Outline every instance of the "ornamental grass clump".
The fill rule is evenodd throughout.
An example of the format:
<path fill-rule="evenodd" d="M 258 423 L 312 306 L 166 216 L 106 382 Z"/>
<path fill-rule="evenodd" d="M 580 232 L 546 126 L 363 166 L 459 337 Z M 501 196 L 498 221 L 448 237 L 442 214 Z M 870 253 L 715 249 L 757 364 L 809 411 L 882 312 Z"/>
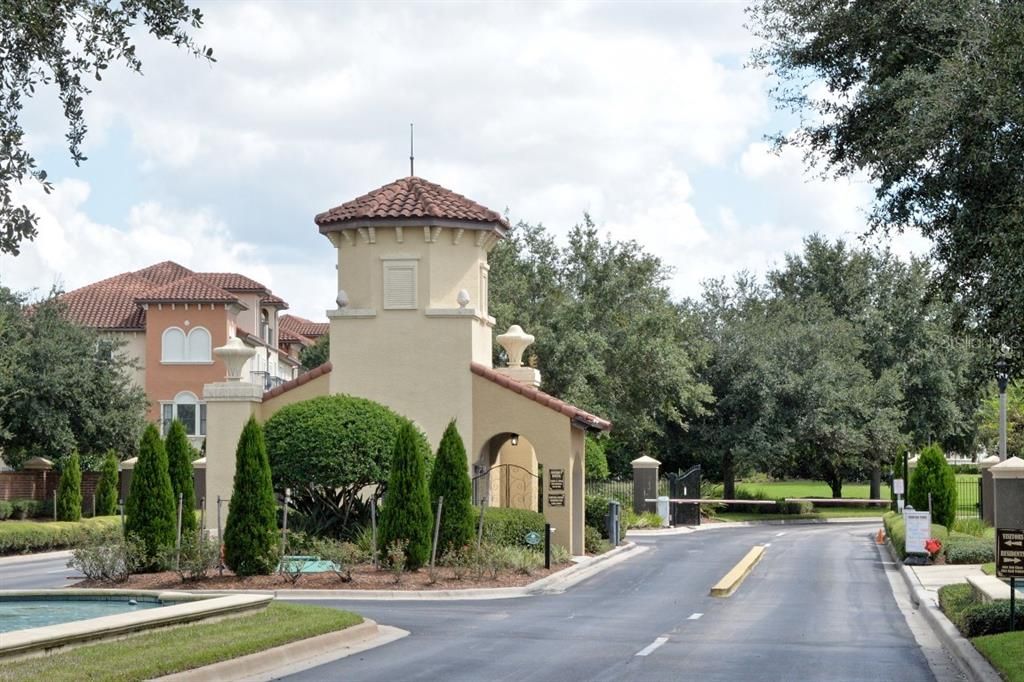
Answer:
<path fill-rule="evenodd" d="M 225 563 L 237 576 L 269 575 L 276 567 L 276 503 L 272 487 L 271 474 L 262 429 L 255 419 L 250 417 L 241 434 L 236 452 L 236 465 L 232 492 L 224 535 L 224 553 Z"/>
<path fill-rule="evenodd" d="M 61 475 L 58 486 L 57 493 L 56 520 L 61 521 L 79 521 L 81 517 L 82 498 L 81 487 L 82 475 L 80 465 L 80 459 L 76 450 L 65 461 L 61 469 Z"/>
<path fill-rule="evenodd" d="M 447 426 L 439 445 L 430 480 L 430 500 L 435 505 L 439 498 L 443 498 L 441 518 L 437 547 L 438 555 L 442 555 L 450 548 L 463 546 L 469 543 L 473 537 L 475 516 L 472 505 L 472 487 L 467 468 L 467 457 L 463 441 L 453 419 Z"/>
<path fill-rule="evenodd" d="M 169 473 L 172 485 L 173 497 L 176 507 L 181 496 L 181 532 L 183 537 L 193 535 L 199 528 L 195 514 L 196 502 L 195 498 L 192 462 L 193 449 L 190 444 L 183 424 L 175 418 L 171 424 L 165 442 Z"/>
<path fill-rule="evenodd" d="M 426 563 L 430 555 L 433 518 L 427 485 L 424 459 L 421 451 L 416 445 L 417 432 L 411 423 L 406 423 L 401 428 L 396 439 L 392 459 L 392 467 L 385 499 L 381 512 L 380 535 L 380 546 L 390 549 L 396 541 L 405 541 L 406 570 L 416 570 Z"/>
<path fill-rule="evenodd" d="M 101 466 L 100 475 L 96 490 L 96 515 L 101 516 L 113 515 L 117 513 L 119 474 L 118 476 L 119 460 L 115 451 L 109 450 L 105 456 Z"/>
<path fill-rule="evenodd" d="M 126 508 L 125 535 L 136 537 L 143 547 L 144 560 L 140 564 L 143 569 L 156 570 L 160 568 L 159 555 L 162 548 L 173 545 L 176 537 L 176 510 L 169 473 L 165 448 L 156 427 L 149 423 L 144 432 L 140 445 L 138 458 L 132 476 Z"/>

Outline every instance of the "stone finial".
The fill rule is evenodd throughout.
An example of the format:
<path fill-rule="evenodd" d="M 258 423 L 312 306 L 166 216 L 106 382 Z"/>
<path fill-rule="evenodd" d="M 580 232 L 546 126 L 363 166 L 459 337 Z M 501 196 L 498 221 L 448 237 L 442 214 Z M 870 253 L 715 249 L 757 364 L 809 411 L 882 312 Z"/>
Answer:
<path fill-rule="evenodd" d="M 643 468 L 641 469 L 656 468 L 660 466 L 661 462 L 651 457 L 645 455 L 631 461 L 631 464 L 634 469 Z"/>
<path fill-rule="evenodd" d="M 992 455 L 982 458 L 978 462 L 978 467 L 983 469 L 998 465 L 1001 461 L 998 455 Z"/>
<path fill-rule="evenodd" d="M 508 366 L 511 368 L 519 368 L 523 366 L 522 357 L 524 350 L 535 341 L 535 336 L 525 333 L 519 325 L 512 325 L 507 332 L 498 336 L 497 340 L 506 352 L 508 359 Z"/>
<path fill-rule="evenodd" d="M 237 337 L 231 337 L 224 346 L 213 349 L 213 354 L 225 362 L 227 370 L 226 380 L 230 382 L 236 382 L 240 381 L 242 368 L 247 360 L 255 355 L 255 349 L 248 347 Z"/>
<path fill-rule="evenodd" d="M 460 309 L 465 309 L 470 302 L 470 297 L 468 291 L 465 289 L 460 289 L 457 295 L 456 299 Z"/>
<path fill-rule="evenodd" d="M 350 301 L 347 292 L 343 289 L 339 289 L 337 294 L 336 301 L 339 309 L 344 309 L 349 305 Z"/>
<path fill-rule="evenodd" d="M 1009 478 L 1024 478 L 1024 459 L 1014 456 L 998 464 L 993 466 L 989 469 L 994 479 Z"/>

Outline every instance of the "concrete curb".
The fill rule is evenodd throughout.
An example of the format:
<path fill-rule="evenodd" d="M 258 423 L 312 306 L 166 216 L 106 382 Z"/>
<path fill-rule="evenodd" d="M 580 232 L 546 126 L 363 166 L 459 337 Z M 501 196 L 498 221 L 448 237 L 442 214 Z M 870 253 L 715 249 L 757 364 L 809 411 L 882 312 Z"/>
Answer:
<path fill-rule="evenodd" d="M 382 628 L 373 620 L 365 619 L 362 623 L 342 630 L 300 640 L 252 654 L 173 674 L 155 679 L 167 682 L 214 682 L 268 680 L 279 676 L 296 672 L 384 644 L 407 635 L 407 631 L 386 627 Z"/>
<path fill-rule="evenodd" d="M 957 629 L 945 615 L 914 575 L 911 569 L 901 561 L 887 537 L 885 547 L 890 557 L 897 565 L 910 593 L 911 599 L 915 603 L 927 622 L 946 648 L 954 657 L 967 677 L 975 682 L 998 682 L 1002 678 L 991 665 Z"/>
<path fill-rule="evenodd" d="M 570 587 L 615 564 L 643 553 L 647 548 L 638 548 L 635 543 L 629 542 L 599 556 L 589 557 L 568 568 L 524 586 L 504 588 L 473 588 L 458 590 L 319 590 L 288 589 L 276 590 L 245 590 L 249 594 L 271 594 L 280 600 L 329 601 L 345 600 L 350 601 L 435 601 L 458 600 L 499 600 L 561 593 Z M 194 590 L 198 594 L 231 594 L 234 590 Z"/>
<path fill-rule="evenodd" d="M 71 558 L 72 554 L 72 550 L 61 550 L 51 552 L 27 554 L 5 556 L 0 558 L 0 566 L 15 563 L 29 563 L 39 561 L 45 561 L 64 558 Z"/>
<path fill-rule="evenodd" d="M 760 561 L 764 554 L 766 548 L 762 545 L 757 545 L 752 548 L 722 579 L 711 588 L 709 596 L 723 598 L 731 596 Z"/>

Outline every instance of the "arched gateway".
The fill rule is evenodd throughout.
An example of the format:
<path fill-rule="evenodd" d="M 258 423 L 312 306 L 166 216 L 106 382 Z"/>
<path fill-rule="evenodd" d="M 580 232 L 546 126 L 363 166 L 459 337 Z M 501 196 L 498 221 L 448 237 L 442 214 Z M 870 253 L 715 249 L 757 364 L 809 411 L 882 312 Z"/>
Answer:
<path fill-rule="evenodd" d="M 580 555 L 583 551 L 584 503 L 584 436 L 587 430 L 609 430 L 610 423 L 540 391 L 540 372 L 521 363 L 522 352 L 534 339 L 515 326 L 498 338 L 510 360 L 507 368 L 492 367 L 492 339 L 495 320 L 488 313 L 488 253 L 511 227 L 501 215 L 451 191 L 417 177 L 406 177 L 316 216 L 315 222 L 337 251 L 337 308 L 326 312 L 330 320 L 331 363 L 265 394 L 237 382 L 207 385 L 204 397 L 208 404 L 207 468 L 208 500 L 229 495 L 240 419 L 254 413 L 263 420 L 288 403 L 327 393 L 345 393 L 375 400 L 416 421 L 436 447 L 449 420 L 455 418 L 471 461 L 466 461 L 472 477 L 488 471 L 486 502 L 503 506 L 524 506 L 542 510 L 555 529 L 554 540 Z"/>

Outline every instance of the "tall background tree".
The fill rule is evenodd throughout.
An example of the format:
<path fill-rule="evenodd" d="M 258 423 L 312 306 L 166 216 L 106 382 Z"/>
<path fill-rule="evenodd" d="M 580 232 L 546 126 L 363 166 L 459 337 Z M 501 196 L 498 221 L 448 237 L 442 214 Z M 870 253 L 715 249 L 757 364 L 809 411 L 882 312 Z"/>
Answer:
<path fill-rule="evenodd" d="M 672 428 L 687 430 L 691 419 L 702 412 L 711 392 L 697 378 L 694 371 L 703 347 L 702 341 L 686 333 L 682 309 L 672 301 L 666 282 L 672 271 L 634 241 L 621 242 L 601 237 L 588 215 L 582 224 L 571 229 L 564 247 L 542 226 L 520 224 L 491 252 L 490 311 L 501 330 L 517 323 L 536 337 L 536 343 L 527 350 L 527 361 L 535 362 L 542 373 L 543 389 L 595 413 L 609 417 L 616 424 L 606 450 L 612 473 L 627 473 L 629 461 L 644 454 L 658 456 L 665 450 L 664 436 Z M 496 364 L 503 362 L 501 348 L 495 348 Z"/>
<path fill-rule="evenodd" d="M 143 389 L 134 383 L 132 376 L 133 362 L 120 350 L 122 343 L 70 322 L 64 314 L 64 308 L 55 292 L 29 307 L 26 297 L 0 285 L 0 449 L 9 465 L 17 466 L 27 458 L 38 455 L 53 459 L 55 453 L 80 452 L 85 469 L 96 470 L 104 454 L 111 449 L 127 454 L 136 453 L 143 425 L 147 401 Z"/>
<path fill-rule="evenodd" d="M 32 240 L 37 232 L 37 218 L 26 205 L 18 205 L 13 195 L 14 186 L 32 178 L 41 183 L 47 192 L 52 190 L 46 171 L 38 167 L 35 160 L 24 146 L 25 136 L 21 118 L 25 100 L 55 88 L 68 125 L 66 136 L 71 157 L 76 165 L 87 159 L 81 150 L 87 128 L 84 111 L 85 98 L 91 92 L 89 82 L 102 80 L 103 72 L 119 62 L 132 71 L 141 73 L 142 63 L 137 55 L 133 38 L 139 34 L 137 27 L 159 40 L 165 40 L 202 59 L 213 61 L 212 48 L 198 46 L 188 31 L 202 26 L 202 13 L 180 0 L 131 0 L 113 3 L 108 0 L 1 0 L 0 5 L 0 111 L 0 253 L 18 254 L 22 240 Z"/>
<path fill-rule="evenodd" d="M 751 28 L 763 43 L 752 53 L 752 63 L 779 79 L 773 93 L 778 105 L 800 115 L 796 129 L 776 135 L 776 143 L 802 148 L 809 167 L 822 168 L 841 177 L 865 173 L 876 189 L 870 228 L 883 231 L 918 230 L 932 240 L 934 257 L 942 265 L 937 278 L 949 299 L 962 302 L 960 323 L 1014 348 L 1020 364 L 1024 310 L 1024 102 L 1019 86 L 1024 78 L 1024 3 L 998 0 L 854 0 L 850 2 L 821 2 L 817 0 L 762 0 L 748 10 Z"/>

